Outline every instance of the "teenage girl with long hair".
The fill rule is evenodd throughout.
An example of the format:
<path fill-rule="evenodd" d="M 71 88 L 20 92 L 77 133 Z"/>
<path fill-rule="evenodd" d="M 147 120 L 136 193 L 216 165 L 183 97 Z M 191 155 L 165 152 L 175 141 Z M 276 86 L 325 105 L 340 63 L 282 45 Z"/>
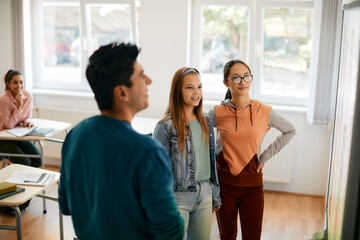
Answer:
<path fill-rule="evenodd" d="M 212 211 L 216 211 L 220 208 L 221 202 L 219 196 L 219 187 L 215 164 L 214 131 L 209 119 L 205 118 L 202 109 L 202 86 L 199 72 L 194 68 L 183 67 L 176 71 L 173 77 L 169 99 L 169 105 L 164 118 L 155 126 L 154 136 L 166 149 L 170 157 L 174 176 L 174 183 L 173 187 L 176 197 L 176 202 L 179 209 L 180 213 L 184 220 L 184 239 L 188 239 L 203 240 L 209 240 L 210 238 Z"/>
<path fill-rule="evenodd" d="M 244 240 L 260 240 L 261 234 L 264 205 L 264 199 L 262 170 L 263 164 L 282 149 L 290 140 L 295 134 L 295 129 L 292 124 L 277 113 L 271 107 L 249 97 L 249 92 L 253 76 L 248 65 L 242 61 L 236 59 L 228 62 L 224 67 L 224 78 L 223 82 L 228 89 L 225 101 L 215 107 L 209 113 L 213 123 L 217 128 L 220 139 L 218 143 L 222 145 L 222 150 L 217 156 L 217 167 L 220 183 L 222 206 L 218 213 L 221 240 L 235 240 L 237 236 L 237 216 L 240 215 L 242 238 Z M 282 134 L 262 152 L 259 149 L 262 140 L 271 127 L 278 129 Z"/>

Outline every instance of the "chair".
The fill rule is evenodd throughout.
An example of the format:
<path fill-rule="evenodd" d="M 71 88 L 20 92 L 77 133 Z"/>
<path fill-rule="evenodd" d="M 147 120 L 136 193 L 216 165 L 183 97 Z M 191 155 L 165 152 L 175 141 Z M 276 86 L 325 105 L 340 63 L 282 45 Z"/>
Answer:
<path fill-rule="evenodd" d="M 7 166 L 5 165 L 10 165 L 10 162 L 7 161 L 10 161 L 8 157 L 4 156 L 2 158 L 2 167 L 0 168 L 3 168 Z"/>

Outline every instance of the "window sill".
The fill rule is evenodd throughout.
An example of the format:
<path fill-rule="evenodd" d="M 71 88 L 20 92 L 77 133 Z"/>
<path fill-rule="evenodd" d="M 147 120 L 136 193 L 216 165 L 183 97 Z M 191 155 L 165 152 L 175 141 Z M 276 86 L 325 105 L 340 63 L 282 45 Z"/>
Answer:
<path fill-rule="evenodd" d="M 307 110 L 307 107 L 303 106 L 287 105 L 283 105 L 277 104 L 279 105 L 273 104 L 269 104 L 265 102 L 262 102 L 274 108 L 276 111 L 284 113 L 291 113 L 306 114 Z M 216 100 L 205 100 L 203 104 L 205 109 L 209 109 L 216 105 L 220 104 L 220 101 Z"/>
<path fill-rule="evenodd" d="M 73 91 L 63 90 L 45 89 L 32 89 L 31 91 L 34 96 L 38 95 L 45 96 L 53 96 L 68 97 L 85 98 L 92 99 L 94 98 L 94 94 L 92 92 L 88 91 Z"/>

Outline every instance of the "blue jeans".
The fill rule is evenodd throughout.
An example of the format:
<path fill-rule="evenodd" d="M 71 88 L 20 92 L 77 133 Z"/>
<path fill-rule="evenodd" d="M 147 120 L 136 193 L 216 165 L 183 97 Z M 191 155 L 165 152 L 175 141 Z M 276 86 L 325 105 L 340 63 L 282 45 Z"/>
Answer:
<path fill-rule="evenodd" d="M 211 185 L 210 180 L 205 180 L 207 181 L 196 182 L 196 192 L 176 192 L 176 201 L 180 214 L 184 221 L 184 239 L 192 240 L 190 239 L 199 240 L 209 240 L 211 231 L 212 211 L 212 189 Z"/>

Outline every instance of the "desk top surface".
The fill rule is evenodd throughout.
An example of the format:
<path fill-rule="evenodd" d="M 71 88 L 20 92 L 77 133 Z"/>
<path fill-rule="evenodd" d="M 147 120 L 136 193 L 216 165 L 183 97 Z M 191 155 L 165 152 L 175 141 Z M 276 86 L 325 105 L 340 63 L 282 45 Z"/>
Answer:
<path fill-rule="evenodd" d="M 0 170 L 0 182 L 4 181 L 9 178 L 14 171 L 19 170 L 23 171 L 27 171 L 46 172 L 55 173 L 55 177 L 53 181 L 46 186 L 35 186 L 23 185 L 17 184 L 17 186 L 25 187 L 25 191 L 14 195 L 4 199 L 0 200 L 0 205 L 5 205 L 16 206 L 21 204 L 25 202 L 40 193 L 48 186 L 59 181 L 60 175 L 60 173 L 42 169 L 18 164 L 13 164 L 1 169 Z"/>
<path fill-rule="evenodd" d="M 32 121 L 31 122 L 35 124 L 36 126 L 41 127 L 52 127 L 56 130 L 52 132 L 46 136 L 35 136 L 29 135 L 22 137 L 18 137 L 13 135 L 7 131 L 7 129 L 0 131 L 0 140 L 18 140 L 35 141 L 42 140 L 51 136 L 60 131 L 62 131 L 70 127 L 71 125 L 70 123 L 57 121 L 43 119 L 39 119 L 35 118 L 30 120 Z"/>

